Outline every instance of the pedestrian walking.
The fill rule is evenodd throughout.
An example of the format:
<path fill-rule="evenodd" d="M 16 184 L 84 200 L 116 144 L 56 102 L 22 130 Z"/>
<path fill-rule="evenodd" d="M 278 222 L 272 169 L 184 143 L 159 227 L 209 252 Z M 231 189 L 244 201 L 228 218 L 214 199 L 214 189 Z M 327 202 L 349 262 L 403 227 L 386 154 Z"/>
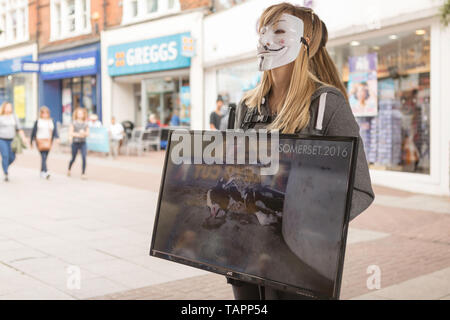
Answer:
<path fill-rule="evenodd" d="M 124 129 L 121 123 L 116 123 L 116 121 L 115 117 L 111 117 L 111 125 L 109 130 L 110 132 L 110 145 L 111 153 L 114 158 L 118 156 L 120 152 L 120 146 L 122 141 L 124 137 Z"/>
<path fill-rule="evenodd" d="M 48 107 L 42 106 L 39 111 L 39 119 L 35 121 L 32 131 L 30 141 L 30 146 L 33 147 L 33 141 L 36 141 L 36 146 L 41 156 L 41 170 L 40 174 L 41 178 L 49 179 L 50 175 L 48 172 L 47 163 L 48 155 L 52 147 L 53 143 L 58 137 L 56 124 L 50 115 L 50 111 Z"/>
<path fill-rule="evenodd" d="M 237 109 L 234 129 L 276 129 L 285 134 L 300 134 L 330 136 L 348 136 L 359 137 L 359 127 L 352 113 L 345 88 L 339 77 L 337 70 L 326 49 L 328 35 L 326 26 L 312 9 L 293 5 L 288 3 L 282 3 L 268 7 L 262 14 L 258 23 L 258 33 L 259 37 L 258 50 L 259 69 L 263 72 L 260 84 L 245 94 Z M 350 218 L 354 218 L 370 206 L 374 199 L 368 167 L 362 143 L 359 144 Z M 233 291 L 236 299 L 259 299 L 263 297 L 267 299 L 303 299 L 302 296 L 276 289 L 228 279 L 233 286 Z"/>
<path fill-rule="evenodd" d="M 2 160 L 2 167 L 4 174 L 4 181 L 8 183 L 9 179 L 8 170 L 10 165 L 12 164 L 16 157 L 16 152 L 13 147 L 14 145 L 18 146 L 15 148 L 22 148 L 25 144 L 26 139 L 23 131 L 21 128 L 20 123 L 18 119 L 13 110 L 13 105 L 9 102 L 3 102 L 0 107 L 0 152 Z"/>
<path fill-rule="evenodd" d="M 70 127 L 69 132 L 69 137 L 72 141 L 72 157 L 69 164 L 67 176 L 71 176 L 71 169 L 74 162 L 79 151 L 81 153 L 82 161 L 82 173 L 81 178 L 86 179 L 87 177 L 85 172 L 86 170 L 86 158 L 87 152 L 86 139 L 89 135 L 89 126 L 87 122 L 88 118 L 88 114 L 86 108 L 77 107 L 73 113 L 73 121 Z"/>

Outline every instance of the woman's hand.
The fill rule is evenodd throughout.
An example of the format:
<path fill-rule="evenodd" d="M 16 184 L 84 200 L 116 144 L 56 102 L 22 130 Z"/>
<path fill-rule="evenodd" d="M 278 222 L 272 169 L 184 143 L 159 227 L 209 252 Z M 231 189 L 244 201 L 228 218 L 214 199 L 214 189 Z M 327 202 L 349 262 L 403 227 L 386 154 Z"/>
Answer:
<path fill-rule="evenodd" d="M 19 130 L 18 132 L 19 136 L 21 139 L 23 143 L 23 144 L 26 148 L 29 147 L 31 148 L 31 144 L 29 144 L 27 139 L 25 135 L 23 130 Z"/>

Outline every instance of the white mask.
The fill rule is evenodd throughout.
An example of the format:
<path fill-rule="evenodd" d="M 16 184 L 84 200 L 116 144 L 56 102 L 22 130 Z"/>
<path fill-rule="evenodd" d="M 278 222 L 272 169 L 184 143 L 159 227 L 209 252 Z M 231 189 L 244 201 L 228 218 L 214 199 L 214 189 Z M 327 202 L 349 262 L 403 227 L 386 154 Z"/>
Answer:
<path fill-rule="evenodd" d="M 270 25 L 262 27 L 258 32 L 259 36 L 258 46 L 257 48 L 259 64 L 259 70 L 264 71 L 274 69 L 293 62 L 297 57 L 300 51 L 301 44 L 306 42 L 303 38 L 304 26 L 303 22 L 299 17 L 284 13 L 281 17 L 279 21 Z"/>

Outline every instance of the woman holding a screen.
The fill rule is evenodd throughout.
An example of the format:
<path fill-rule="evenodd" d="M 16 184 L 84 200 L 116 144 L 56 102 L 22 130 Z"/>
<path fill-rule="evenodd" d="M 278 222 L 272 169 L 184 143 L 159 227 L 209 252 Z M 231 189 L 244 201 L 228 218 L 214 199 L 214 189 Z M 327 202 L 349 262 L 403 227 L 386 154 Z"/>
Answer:
<path fill-rule="evenodd" d="M 281 133 L 290 134 L 298 133 L 311 135 L 334 136 L 350 136 L 359 137 L 359 129 L 349 105 L 347 93 L 334 64 L 325 48 L 328 38 L 326 26 L 310 8 L 300 7 L 285 2 L 267 8 L 260 17 L 257 31 L 259 36 L 258 49 L 258 60 L 259 68 L 263 73 L 260 84 L 244 96 L 236 111 L 235 129 L 278 129 Z M 374 199 L 367 162 L 361 142 L 359 146 L 350 218 L 354 218 L 370 206 Z M 266 299 L 302 299 L 302 296 L 267 287 L 263 287 L 240 281 L 229 279 L 236 299 L 260 299 L 262 294 Z"/>

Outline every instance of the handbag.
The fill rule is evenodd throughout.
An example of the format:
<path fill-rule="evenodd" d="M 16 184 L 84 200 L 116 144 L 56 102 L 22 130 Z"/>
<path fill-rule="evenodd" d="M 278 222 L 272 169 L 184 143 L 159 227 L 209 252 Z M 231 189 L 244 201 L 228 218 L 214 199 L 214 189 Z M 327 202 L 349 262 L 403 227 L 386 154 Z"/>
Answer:
<path fill-rule="evenodd" d="M 36 139 L 36 141 L 37 147 L 39 151 L 49 151 L 51 147 L 52 141 L 51 143 L 51 139 Z"/>
<path fill-rule="evenodd" d="M 36 138 L 36 145 L 38 150 L 41 151 L 48 151 L 51 149 L 52 143 L 52 138 Z M 54 129 L 50 129 L 49 131 L 50 137 L 52 134 L 52 130 Z"/>

